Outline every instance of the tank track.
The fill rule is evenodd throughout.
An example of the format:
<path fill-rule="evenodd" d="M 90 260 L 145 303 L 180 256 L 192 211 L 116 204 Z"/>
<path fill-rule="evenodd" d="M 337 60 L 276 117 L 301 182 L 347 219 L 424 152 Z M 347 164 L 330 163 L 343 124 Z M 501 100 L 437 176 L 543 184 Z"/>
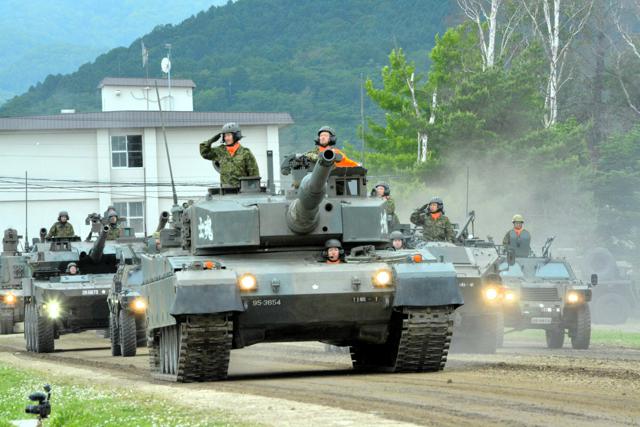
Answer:
<path fill-rule="evenodd" d="M 453 308 L 424 308 L 420 309 L 408 308 L 403 308 L 403 314 L 402 327 L 394 369 L 395 372 L 430 372 L 442 370 L 445 366 L 450 346 L 453 329 Z"/>
<path fill-rule="evenodd" d="M 196 382 L 222 380 L 227 377 L 228 367 L 232 342 L 233 323 L 225 316 L 214 315 L 216 316 L 189 316 L 182 322 L 177 325 L 154 331 L 154 336 L 149 341 L 149 353 L 152 375 L 157 379 L 178 382 Z M 166 357 L 167 352 L 160 348 L 160 334 L 170 328 L 179 328 L 178 348 L 172 350 L 177 351 L 177 365 L 173 372 L 161 372 L 161 357 Z"/>

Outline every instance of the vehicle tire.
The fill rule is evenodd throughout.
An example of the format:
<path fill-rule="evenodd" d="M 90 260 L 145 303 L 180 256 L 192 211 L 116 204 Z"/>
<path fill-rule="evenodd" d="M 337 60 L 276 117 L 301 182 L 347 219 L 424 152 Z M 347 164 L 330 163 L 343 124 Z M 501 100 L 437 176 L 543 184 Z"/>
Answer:
<path fill-rule="evenodd" d="M 9 310 L 4 310 L 0 311 L 0 335 L 11 334 L 13 333 L 14 320 L 13 317 L 13 309 Z"/>
<path fill-rule="evenodd" d="M 148 338 L 147 339 L 146 321 L 146 317 L 142 316 L 137 318 L 136 319 L 136 325 L 137 347 L 146 347 Z"/>
<path fill-rule="evenodd" d="M 470 338 L 471 342 L 471 346 L 470 351 L 480 354 L 494 354 L 503 336 L 504 331 L 503 328 L 502 316 L 499 314 L 490 314 L 478 318 L 478 329 L 474 335 Z"/>
<path fill-rule="evenodd" d="M 631 311 L 631 308 L 629 303 L 622 295 L 614 293 L 609 293 L 599 297 L 593 301 L 594 311 L 593 322 L 599 324 L 608 324 L 612 325 L 625 323 L 630 315 Z"/>
<path fill-rule="evenodd" d="M 558 349 L 563 347 L 565 338 L 565 329 L 561 327 L 557 327 L 552 329 L 545 329 L 546 342 L 548 349 Z"/>
<path fill-rule="evenodd" d="M 120 310 L 119 317 L 119 338 L 121 354 L 124 357 L 131 357 L 136 355 L 137 338 L 136 333 L 136 321 L 133 314 L 125 310 Z"/>
<path fill-rule="evenodd" d="M 32 308 L 32 304 L 29 303 L 25 305 L 24 335 L 26 346 L 27 351 L 34 351 L 33 338 L 33 323 Z"/>
<path fill-rule="evenodd" d="M 35 334 L 35 338 L 34 342 L 35 346 L 35 352 L 40 353 L 50 353 L 54 351 L 54 325 L 52 320 L 39 312 L 38 308 L 34 305 L 33 309 L 35 321 L 34 320 Z"/>
<path fill-rule="evenodd" d="M 591 321 L 589 305 L 585 304 L 577 308 L 576 315 L 576 326 L 571 332 L 571 341 L 573 349 L 588 349 L 590 345 L 591 331 Z"/>
<path fill-rule="evenodd" d="M 115 315 L 110 311 L 109 320 L 110 341 L 111 353 L 112 356 L 120 356 L 121 354 L 120 342 L 117 323 L 115 320 Z"/>

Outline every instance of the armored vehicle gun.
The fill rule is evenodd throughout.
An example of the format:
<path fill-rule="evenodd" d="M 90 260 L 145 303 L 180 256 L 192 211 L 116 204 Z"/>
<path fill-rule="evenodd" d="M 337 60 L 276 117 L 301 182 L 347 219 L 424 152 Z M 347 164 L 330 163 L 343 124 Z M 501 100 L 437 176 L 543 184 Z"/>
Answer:
<path fill-rule="evenodd" d="M 82 242 L 79 237 L 67 238 L 56 238 L 36 243 L 29 255 L 29 265 L 32 276 L 22 280 L 25 303 L 25 336 L 27 350 L 40 353 L 54 351 L 54 339 L 65 333 L 108 327 L 108 317 L 107 294 L 118 265 L 116 249 L 113 245 L 105 247 L 108 229 L 104 228 L 95 242 Z"/>
<path fill-rule="evenodd" d="M 494 242 L 478 239 L 474 234 L 475 211 L 471 211 L 462 227 L 456 230 L 454 242 L 442 242 L 424 241 L 419 226 L 409 230 L 409 246 L 428 250 L 435 257 L 441 261 L 451 263 L 455 266 L 458 284 L 464 300 L 464 306 L 456 310 L 454 328 L 454 350 L 484 353 L 494 353 L 497 347 L 502 346 L 503 336 L 502 300 L 503 292 L 498 266 L 500 256 Z"/>
<path fill-rule="evenodd" d="M 383 201 L 368 199 L 366 170 L 362 168 L 333 168 L 337 157 L 332 150 L 325 150 L 315 165 L 302 156 L 288 157 L 282 173 L 293 173 L 295 184 L 284 196 L 273 195 L 261 188 L 257 179 L 243 179 L 240 190 L 231 195 L 224 188 L 212 189 L 204 200 L 173 207 L 171 227 L 160 232 L 162 254 L 141 254 L 143 294 L 147 301 L 147 321 L 151 370 L 157 378 L 175 381 L 203 381 L 225 379 L 231 350 L 262 342 L 291 341 L 318 341 L 350 348 L 354 368 L 410 372 L 439 371 L 445 366 L 452 332 L 453 312 L 462 302 L 452 264 L 438 262 L 426 250 L 394 251 L 388 249 L 388 229 Z M 342 262 L 329 265 L 320 255 L 327 239 L 340 239 Z"/>
<path fill-rule="evenodd" d="M 18 247 L 19 240 L 23 236 L 19 236 L 16 230 L 11 228 L 5 230 L 3 236 L 3 249 L 0 255 L 0 334 L 9 334 L 17 331 L 15 329 L 16 324 L 23 321 L 24 317 L 24 311 L 22 287 L 21 284 L 22 278 L 29 275 L 27 263 L 27 257 L 19 252 Z"/>
<path fill-rule="evenodd" d="M 547 348 L 561 348 L 564 344 L 565 336 L 569 335 L 573 349 L 586 349 L 590 346 L 591 330 L 591 319 L 589 303 L 592 297 L 592 290 L 598 281 L 598 275 L 592 274 L 590 284 L 578 280 L 568 260 L 552 257 L 550 250 L 553 237 L 546 242 L 540 257 L 534 256 L 503 261 L 501 276 L 505 287 L 504 310 L 505 326 L 515 330 L 536 329 L 545 329 Z"/>

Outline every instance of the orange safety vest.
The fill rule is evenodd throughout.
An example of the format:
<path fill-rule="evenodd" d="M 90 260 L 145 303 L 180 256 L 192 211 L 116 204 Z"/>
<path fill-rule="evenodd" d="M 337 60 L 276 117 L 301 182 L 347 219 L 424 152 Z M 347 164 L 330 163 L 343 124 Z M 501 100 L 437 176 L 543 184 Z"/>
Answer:
<path fill-rule="evenodd" d="M 336 168 L 337 167 L 355 167 L 360 166 L 360 164 L 350 159 L 339 149 L 327 146 L 326 147 L 320 146 L 319 147 L 319 152 L 322 152 L 330 148 L 337 154 L 339 154 L 343 157 L 341 161 L 335 163 Z"/>

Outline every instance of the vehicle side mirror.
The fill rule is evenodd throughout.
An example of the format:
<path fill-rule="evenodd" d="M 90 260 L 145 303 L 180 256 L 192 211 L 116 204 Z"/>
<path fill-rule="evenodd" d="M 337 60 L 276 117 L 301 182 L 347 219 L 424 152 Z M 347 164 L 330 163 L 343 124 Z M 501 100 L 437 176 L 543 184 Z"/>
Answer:
<path fill-rule="evenodd" d="M 515 251 L 512 249 L 508 249 L 507 252 L 507 262 L 509 266 L 513 266 L 515 263 L 516 258 L 515 255 Z"/>
<path fill-rule="evenodd" d="M 592 286 L 597 286 L 598 282 L 598 275 L 594 273 L 595 274 L 591 274 L 590 281 Z"/>

